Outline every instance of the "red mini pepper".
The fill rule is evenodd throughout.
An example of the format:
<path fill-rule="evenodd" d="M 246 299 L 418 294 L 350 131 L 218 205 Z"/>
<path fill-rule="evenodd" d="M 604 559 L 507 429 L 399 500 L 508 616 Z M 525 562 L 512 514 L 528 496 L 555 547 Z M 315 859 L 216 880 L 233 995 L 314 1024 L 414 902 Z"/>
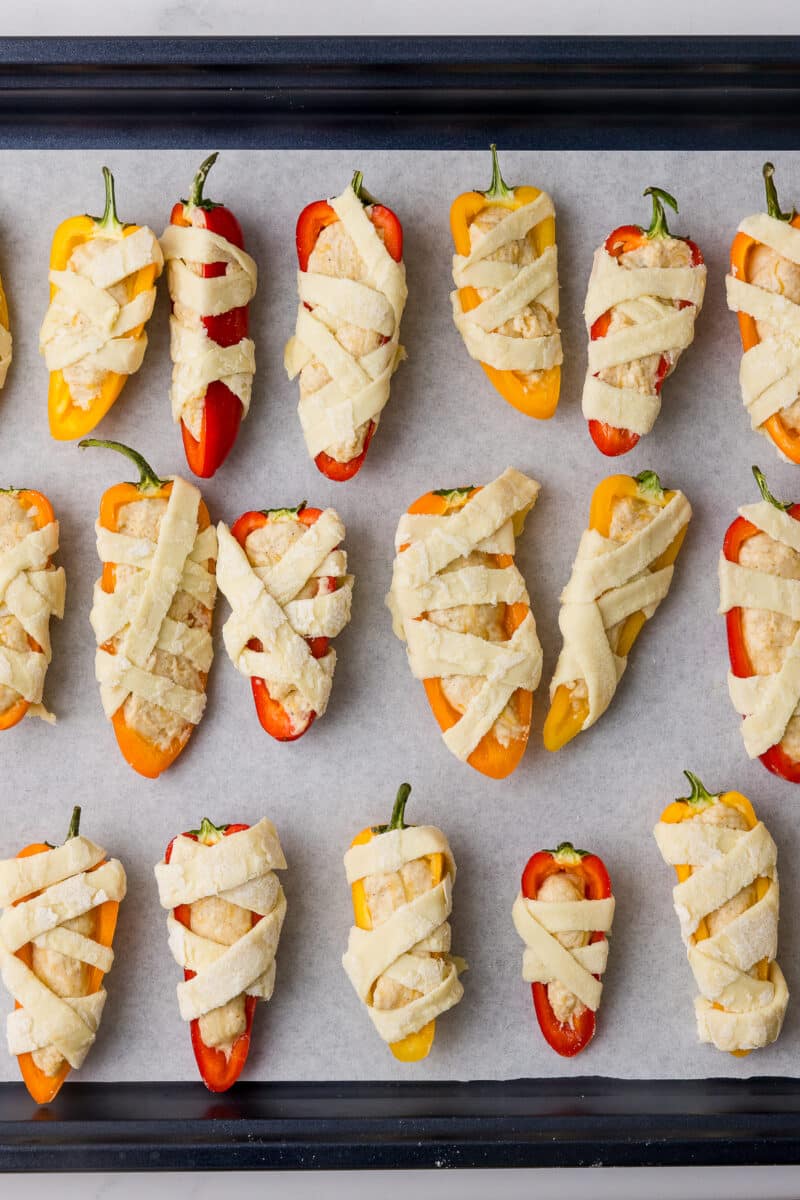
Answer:
<path fill-rule="evenodd" d="M 600 858 L 583 850 L 577 850 L 568 842 L 563 842 L 554 850 L 545 850 L 535 853 L 528 861 L 522 875 L 521 890 L 526 899 L 535 900 L 546 877 L 559 872 L 568 872 L 581 876 L 585 884 L 585 899 L 606 899 L 612 895 L 612 886 L 606 867 Z M 547 984 L 535 982 L 531 984 L 534 1007 L 541 1030 L 548 1044 L 559 1054 L 570 1058 L 583 1050 L 595 1034 L 596 1015 L 588 1007 L 568 1024 L 558 1022 L 548 999 Z M 597 931 L 590 936 L 590 942 L 604 941 L 605 933 Z"/>
<path fill-rule="evenodd" d="M 237 436 L 243 413 L 242 401 L 222 382 L 216 379 L 206 387 L 200 440 L 196 440 L 182 420 L 181 427 L 187 463 L 196 476 L 206 478 L 213 476 L 232 448 Z M 244 251 L 244 239 L 238 220 L 228 208 L 203 197 L 205 179 L 218 156 L 215 152 L 203 162 L 195 175 L 188 198 L 174 204 L 169 223 L 179 226 L 194 226 L 219 235 Z M 248 336 L 249 320 L 249 306 L 245 305 L 218 315 L 202 316 L 202 322 L 209 338 L 222 347 L 232 347 Z M 200 264 L 202 276 L 206 278 L 220 277 L 226 273 L 226 262 Z"/>
<path fill-rule="evenodd" d="M 364 188 L 362 183 L 363 177 L 361 171 L 356 171 L 353 178 L 352 187 L 364 206 L 371 222 L 383 235 L 383 241 L 387 251 L 396 262 L 401 262 L 403 247 L 403 232 L 401 223 L 392 210 L 376 201 Z M 306 206 L 298 218 L 296 230 L 296 247 L 300 271 L 308 270 L 308 263 L 322 229 L 340 219 L 327 200 L 318 200 Z M 356 457 L 343 464 L 322 451 L 316 456 L 315 463 L 320 472 L 333 481 L 345 481 L 355 477 L 364 462 L 376 425 L 371 421 L 365 437 L 363 449 Z"/>
<path fill-rule="evenodd" d="M 639 248 L 648 240 L 661 237 L 675 237 L 668 228 L 663 202 L 668 203 L 677 213 L 678 209 L 677 201 L 663 189 L 655 187 L 647 187 L 642 195 L 652 195 L 653 209 L 651 224 L 646 230 L 638 225 L 628 225 L 619 227 L 610 234 L 605 243 L 606 252 L 615 258 Z M 588 422 L 590 436 L 600 451 L 607 456 L 619 456 L 631 450 L 641 437 L 630 430 L 617 428 L 606 423 L 593 419 Z M 595 320 L 590 331 L 590 338 L 593 342 L 605 336 L 610 326 L 612 311 L 608 310 Z M 658 395 L 670 368 L 668 358 L 663 354 L 658 364 L 655 381 L 655 390 Z M 678 238 L 690 248 L 692 267 L 704 264 L 703 256 L 698 246 L 690 238 Z M 678 308 L 685 308 L 691 301 L 679 301 Z"/>
<path fill-rule="evenodd" d="M 310 727 L 317 714 L 312 711 L 301 725 L 296 725 L 281 703 L 270 695 L 266 682 L 262 678 L 252 677 L 251 684 L 258 718 L 265 731 L 278 741 L 289 742 L 299 739 Z M 291 519 L 295 519 L 307 526 L 313 525 L 323 513 L 320 508 L 308 508 L 304 500 L 297 508 L 270 509 L 245 512 L 233 525 L 231 532 L 246 553 L 247 538 L 255 530 L 271 522 Z M 315 659 L 325 657 L 329 646 L 329 638 L 325 636 L 305 638 Z M 336 590 L 340 581 L 331 575 L 318 578 L 318 594 L 330 593 Z M 263 648 L 259 639 L 253 638 L 248 644 L 248 648 L 260 652 Z"/>
<path fill-rule="evenodd" d="M 217 1093 L 226 1091 L 236 1082 L 245 1064 L 248 1055 L 257 997 L 245 996 L 246 1029 L 233 1044 L 229 1058 L 218 1048 L 207 1046 L 201 1039 L 199 1019 L 192 1020 L 190 1024 L 193 1051 L 202 1079 L 210 1091 Z M 222 838 L 249 828 L 248 824 L 231 824 L 216 826 L 207 818 L 203 818 L 199 829 L 185 832 L 183 836 L 210 846 L 215 844 Z M 187 928 L 191 928 L 190 904 L 181 904 L 173 910 L 174 918 Z M 175 837 L 165 851 L 165 862 L 170 863 Z M 196 972 L 184 968 L 184 980 L 191 980 Z M 261 916 L 251 912 L 253 926 L 261 920 Z"/>
<path fill-rule="evenodd" d="M 727 636 L 731 669 L 734 676 L 744 678 L 752 676 L 754 672 L 745 643 L 741 607 L 734 607 L 726 613 Z M 791 759 L 780 744 L 776 744 L 760 756 L 760 760 L 769 771 L 792 783 L 800 783 L 800 760 Z M 742 516 L 735 519 L 726 532 L 723 544 L 723 554 L 728 561 L 738 563 L 743 543 L 759 532 L 758 528 Z M 768 489 L 764 475 L 755 465 L 752 469 L 763 498 L 796 520 L 800 520 L 800 505 L 777 501 Z"/>

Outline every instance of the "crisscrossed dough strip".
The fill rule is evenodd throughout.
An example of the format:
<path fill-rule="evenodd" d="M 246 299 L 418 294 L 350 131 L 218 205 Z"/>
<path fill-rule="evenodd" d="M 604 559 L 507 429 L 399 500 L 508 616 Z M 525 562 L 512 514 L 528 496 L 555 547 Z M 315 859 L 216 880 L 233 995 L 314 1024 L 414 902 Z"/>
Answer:
<path fill-rule="evenodd" d="M 587 686 L 589 711 L 581 729 L 588 729 L 609 706 L 627 664 L 627 657 L 618 656 L 611 648 L 607 632 L 627 617 L 640 610 L 651 617 L 669 590 L 673 572 L 672 565 L 651 572 L 648 566 L 662 555 L 691 518 L 691 508 L 685 496 L 678 490 L 649 524 L 636 531 L 627 543 L 620 544 L 590 529 L 584 531 L 573 566 L 571 577 L 562 593 L 559 623 L 563 638 L 563 645 L 550 686 L 551 700 L 560 684 L 571 685 L 583 679 Z"/>
<path fill-rule="evenodd" d="M 207 671 L 214 653 L 209 632 L 174 621 L 167 616 L 177 591 L 184 589 L 212 609 L 216 593 L 216 579 L 198 559 L 216 558 L 216 533 L 211 527 L 198 534 L 199 490 L 179 477 L 175 477 L 161 524 L 157 543 L 97 527 L 98 552 L 102 561 L 135 565 L 139 570 L 133 581 L 108 594 L 96 586 L 90 619 L 99 645 L 94 663 L 104 709 L 109 720 L 131 694 L 175 713 L 192 724 L 199 724 L 205 708 L 206 694 L 179 685 L 155 672 L 150 661 L 156 648 L 188 656 L 198 668 Z M 120 636 L 116 654 L 103 648 L 110 636 Z"/>
<path fill-rule="evenodd" d="M 587 329 L 605 312 L 620 304 L 635 323 L 589 342 L 587 372 L 584 384 L 582 410 L 587 420 L 596 420 L 643 435 L 650 431 L 660 410 L 660 394 L 645 395 L 634 388 L 613 385 L 596 377 L 599 371 L 655 354 L 668 354 L 675 360 L 693 341 L 695 318 L 702 307 L 707 271 L 703 264 L 689 267 L 642 267 L 626 268 L 602 246 L 595 251 L 584 310 Z M 675 309 L 673 301 L 689 301 L 689 307 Z"/>
<path fill-rule="evenodd" d="M 148 266 L 155 265 L 157 277 L 163 267 L 163 259 L 157 238 L 149 228 L 141 227 L 133 233 L 114 240 L 96 256 L 76 269 L 51 270 L 49 277 L 55 291 L 40 331 L 40 348 L 50 372 L 79 364 L 89 369 L 100 369 L 126 375 L 134 373 L 141 366 L 148 339 L 143 329 L 137 337 L 128 336 L 133 329 L 146 323 L 152 312 L 156 294 L 155 285 L 143 290 L 127 303 L 121 303 L 112 296 L 109 289 Z"/>
<path fill-rule="evenodd" d="M 533 201 L 510 213 L 482 237 L 469 255 L 453 255 L 453 278 L 456 288 L 451 294 L 454 321 L 472 358 L 498 369 L 525 372 L 543 370 L 561 364 L 563 356 L 559 332 L 533 338 L 507 336 L 498 332 L 500 327 L 520 314 L 529 304 L 539 303 L 556 319 L 559 311 L 556 246 L 549 246 L 531 263 L 521 267 L 516 264 L 489 260 L 489 256 L 525 236 L 544 220 L 555 215 L 552 199 L 542 191 Z M 496 289 L 494 294 L 469 311 L 463 309 L 459 290 L 466 287 Z"/>
<path fill-rule="evenodd" d="M 450 929 L 448 920 L 452 907 L 452 890 L 456 869 L 450 846 L 441 830 L 430 825 L 388 831 L 374 836 L 370 842 L 350 848 L 344 858 L 347 880 L 351 884 L 370 875 L 398 871 L 408 863 L 432 854 L 442 853 L 448 869 L 440 883 L 398 908 L 381 924 L 370 930 L 351 927 L 347 950 L 342 959 L 343 966 L 358 996 L 366 1006 L 373 1024 L 384 1041 L 392 1043 L 414 1033 L 459 1002 L 463 994 L 456 962 L 450 955 Z M 393 981 L 423 994 L 400 1007 L 391 1009 L 376 1009 L 371 1001 L 374 986 L 381 975 L 388 975 Z"/>
<path fill-rule="evenodd" d="M 159 239 L 167 266 L 167 280 L 172 303 L 195 315 L 189 323 L 173 313 L 170 318 L 170 343 L 173 366 L 170 394 L 173 418 L 177 422 L 184 419 L 196 438 L 200 435 L 191 403 L 203 396 L 210 382 L 221 381 L 241 401 L 244 417 L 249 410 L 255 366 L 255 348 L 252 339 L 244 337 L 231 346 L 222 347 L 208 336 L 201 317 L 216 316 L 249 304 L 256 292 L 257 268 L 251 256 L 219 234 L 198 226 L 183 227 L 170 224 Z M 187 263 L 226 263 L 226 274 L 210 277 L 196 275 Z"/>
<path fill-rule="evenodd" d="M 608 941 L 604 940 L 571 949 L 563 947 L 553 934 L 576 931 L 610 933 L 616 904 L 613 897 L 596 900 L 582 900 L 563 902 L 545 902 L 527 899 L 519 892 L 512 909 L 512 917 L 517 931 L 525 944 L 522 975 L 524 981 L 545 983 L 559 982 L 593 1012 L 599 1008 L 603 984 L 594 976 L 603 974 L 607 963 Z"/>
<path fill-rule="evenodd" d="M 761 821 L 748 831 L 708 825 L 692 819 L 678 823 L 659 822 L 653 831 L 660 851 L 667 864 L 693 866 L 692 874 L 673 888 L 674 907 L 680 922 L 681 932 L 700 995 L 694 1000 L 699 1038 L 727 1051 L 755 1049 L 774 1041 L 780 1032 L 788 998 L 785 981 L 776 961 L 779 900 L 776 845 Z M 696 941 L 694 936 L 700 922 L 761 877 L 770 881 L 765 895 L 712 936 Z M 750 973 L 755 964 L 765 959 L 770 961 L 768 980 L 761 980 Z"/>
<path fill-rule="evenodd" d="M 228 947 L 189 930 L 168 913 L 169 948 L 178 964 L 195 972 L 194 978 L 177 984 L 179 1010 L 183 1021 L 195 1020 L 242 994 L 270 999 L 275 981 L 275 958 L 286 910 L 286 899 L 274 870 L 286 869 L 286 863 L 275 826 L 265 817 L 255 825 L 224 837 L 212 847 L 181 835 L 174 841 L 170 863 L 160 862 L 155 869 L 160 902 L 168 910 L 212 895 L 256 913 L 262 918 L 245 934 Z"/>
<path fill-rule="evenodd" d="M 729 310 L 742 312 L 776 327 L 777 333 L 763 338 L 743 354 L 740 367 L 740 386 L 744 405 L 750 415 L 752 428 L 758 429 L 773 415 L 794 403 L 800 391 L 800 307 L 785 296 L 770 292 L 731 273 L 726 278 L 726 291 Z M 796 264 L 800 264 L 800 231 L 787 222 L 761 212 L 743 219 L 737 230 Z"/>
<path fill-rule="evenodd" d="M 377 233 L 352 187 L 348 187 L 340 196 L 329 201 L 366 266 L 367 278 L 362 282 L 326 276 L 309 271 L 298 271 L 299 304 L 295 334 L 286 345 L 284 364 L 291 380 L 313 359 L 322 363 L 332 380 L 317 391 L 300 397 L 298 412 L 310 457 L 353 438 L 358 428 L 370 420 L 377 422 L 389 398 L 391 377 L 406 353 L 399 343 L 399 327 L 407 296 L 404 265 L 393 260 Z M 388 340 L 360 358 L 353 357 L 336 338 L 337 330 L 347 323 L 377 333 Z"/>
<path fill-rule="evenodd" d="M 6 987 L 21 1007 L 7 1017 L 8 1046 L 12 1054 L 29 1053 L 52 1046 L 74 1069 L 81 1066 L 94 1040 L 107 996 L 104 988 L 84 997 L 60 998 L 15 953 L 29 942 L 88 963 L 107 973 L 114 961 L 113 950 L 64 927 L 64 923 L 89 912 L 107 901 L 122 901 L 126 892 L 126 876 L 118 859 L 105 860 L 105 851 L 85 837 L 74 837 L 61 846 L 35 855 L 0 862 L 0 902 L 5 906 L 0 921 L 0 972 Z"/>
<path fill-rule="evenodd" d="M 787 650 L 781 669 L 773 674 L 740 678 L 729 672 L 728 687 L 733 706 L 745 717 L 740 726 L 748 757 L 755 758 L 780 742 L 792 717 L 800 708 L 800 631 Z M 730 563 L 721 552 L 719 563 L 720 599 L 719 611 L 723 614 L 736 607 L 761 608 L 800 620 L 800 582 Z M 800 524 L 787 514 L 765 501 L 739 508 L 739 514 L 767 535 L 800 552 Z"/>
<path fill-rule="evenodd" d="M 64 568 L 53 568 L 48 565 L 59 544 L 59 525 L 55 520 L 39 529 L 34 529 L 7 550 L 0 552 L 0 614 L 8 613 L 18 620 L 27 634 L 41 649 L 35 650 L 29 646 L 24 650 L 16 650 L 0 644 L 0 683 L 11 688 L 32 705 L 28 714 L 54 720 L 41 703 L 47 668 L 52 658 L 49 625 L 51 616 L 63 617 L 66 586 Z"/>
<path fill-rule="evenodd" d="M 354 577 L 346 573 L 346 553 L 335 549 L 345 537 L 345 525 L 334 509 L 326 509 L 314 524 L 310 525 L 274 566 L 252 567 L 243 549 L 223 522 L 219 524 L 218 582 L 233 611 L 223 627 L 223 639 L 231 661 L 242 674 L 295 688 L 318 717 L 326 711 L 337 656 L 333 647 L 321 658 L 315 659 L 305 638 L 337 635 L 349 621 Z M 339 578 L 339 586 L 332 592 L 305 599 L 295 599 L 309 580 L 323 573 Z M 248 650 L 248 643 L 255 638 L 262 643 L 262 651 Z"/>
<path fill-rule="evenodd" d="M 7 375 L 12 359 L 12 350 L 13 340 L 10 330 L 0 323 L 0 389 L 4 386 Z M 0 288 L 2 284 L 0 281 Z"/>
<path fill-rule="evenodd" d="M 542 653 L 532 613 L 528 612 L 509 640 L 495 644 L 473 635 L 448 630 L 420 617 L 424 612 L 467 604 L 528 602 L 528 593 L 518 568 L 513 564 L 503 568 L 472 566 L 441 574 L 450 563 L 478 549 L 492 548 L 489 552 L 514 553 L 514 522 L 521 523 L 536 501 L 541 485 L 510 467 L 499 478 L 482 488 L 451 516 L 402 517 L 395 542 L 398 550 L 394 563 L 391 589 L 386 599 L 396 635 L 405 642 L 412 675 L 421 679 L 459 674 L 485 677 L 485 682 L 456 723 L 442 737 L 451 752 L 465 761 L 495 722 L 518 687 L 534 691 L 541 677 Z"/>

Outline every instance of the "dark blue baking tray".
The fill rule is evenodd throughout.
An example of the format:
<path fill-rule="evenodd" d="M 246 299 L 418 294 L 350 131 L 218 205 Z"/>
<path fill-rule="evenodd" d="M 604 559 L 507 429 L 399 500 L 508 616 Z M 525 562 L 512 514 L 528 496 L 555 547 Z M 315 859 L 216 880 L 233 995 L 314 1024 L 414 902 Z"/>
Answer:
<path fill-rule="evenodd" d="M 87 147 L 477 147 L 493 140 L 520 148 L 730 149 L 800 148 L 800 38 L 356 38 L 0 39 L 0 148 Z M 800 1079 L 757 1077 L 749 1080 L 637 1081 L 575 1077 L 487 1083 L 242 1083 L 226 1096 L 212 1097 L 200 1083 L 67 1084 L 51 1106 L 38 1110 L 21 1084 L 0 1085 L 0 1169 L 10 1171 L 579 1166 L 788 1164 L 800 1162 Z"/>

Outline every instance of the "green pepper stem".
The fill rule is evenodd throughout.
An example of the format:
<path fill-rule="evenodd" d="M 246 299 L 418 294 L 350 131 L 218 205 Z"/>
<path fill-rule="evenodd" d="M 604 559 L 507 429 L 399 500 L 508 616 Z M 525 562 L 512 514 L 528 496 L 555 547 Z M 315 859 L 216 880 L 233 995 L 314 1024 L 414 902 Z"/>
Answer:
<path fill-rule="evenodd" d="M 762 169 L 762 175 L 764 180 L 768 215 L 776 219 L 788 222 L 792 221 L 796 213 L 794 208 L 789 212 L 783 212 L 780 207 L 774 180 L 774 165 L 770 162 L 765 162 Z"/>
<path fill-rule="evenodd" d="M 197 840 L 206 844 L 210 841 L 217 841 L 224 837 L 228 825 L 217 826 L 208 818 L 203 816 L 199 829 L 190 832 L 197 838 Z"/>
<path fill-rule="evenodd" d="M 404 783 L 399 787 L 387 830 L 405 829 L 404 815 L 406 804 L 412 789 L 410 784 Z"/>
<path fill-rule="evenodd" d="M 95 447 L 111 449 L 128 457 L 137 467 L 140 473 L 140 479 L 136 486 L 142 491 L 160 490 L 168 482 L 159 478 L 141 454 L 129 447 L 117 441 L 88 438 L 79 442 L 79 448 Z"/>
<path fill-rule="evenodd" d="M 653 207 L 651 223 L 646 232 L 647 239 L 671 236 L 668 226 L 664 206 L 666 202 L 677 214 L 678 210 L 678 204 L 675 198 L 663 189 L 656 187 L 648 187 L 643 191 L 643 196 L 651 196 Z"/>
<path fill-rule="evenodd" d="M 514 188 L 508 187 L 503 178 L 500 167 L 496 144 L 491 144 L 490 148 L 492 155 L 492 176 L 489 188 L 483 194 L 488 201 L 501 201 L 513 198 Z"/>
<path fill-rule="evenodd" d="M 786 512 L 792 507 L 792 503 L 779 501 L 774 496 L 769 489 L 764 475 L 758 466 L 752 465 L 752 471 L 762 497 L 765 501 L 780 511 Z"/>
<path fill-rule="evenodd" d="M 285 516 L 298 516 L 300 512 L 306 508 L 308 503 L 305 499 L 294 507 L 286 507 L 257 510 L 266 517 L 287 515 Z"/>
<path fill-rule="evenodd" d="M 218 152 L 214 152 L 205 159 L 194 176 L 190 190 L 188 199 L 185 203 L 189 206 L 198 207 L 209 209 L 220 206 L 202 196 L 206 179 L 211 168 L 218 158 Z"/>
<path fill-rule="evenodd" d="M 356 195 L 363 205 L 372 205 L 378 203 L 377 199 L 370 193 L 366 189 L 363 185 L 363 174 L 360 170 L 356 170 L 351 181 L 351 186 Z"/>
<path fill-rule="evenodd" d="M 73 809 L 66 839 L 68 841 L 78 836 L 79 832 L 81 815 L 81 807 L 76 805 Z"/>
<path fill-rule="evenodd" d="M 651 494 L 659 500 L 663 497 L 663 489 L 658 474 L 650 469 L 645 469 L 634 478 L 640 490 L 647 494 Z"/>
<path fill-rule="evenodd" d="M 684 798 L 687 803 L 692 804 L 707 804 L 711 803 L 718 798 L 718 794 L 710 794 L 696 774 L 688 770 L 684 770 L 684 774 L 691 786 L 691 792 L 689 796 Z"/>
<path fill-rule="evenodd" d="M 113 175 L 108 167 L 102 166 L 105 190 L 105 205 L 102 217 L 95 222 L 101 229 L 110 229 L 116 232 L 124 228 L 117 215 L 115 192 L 115 184 Z"/>

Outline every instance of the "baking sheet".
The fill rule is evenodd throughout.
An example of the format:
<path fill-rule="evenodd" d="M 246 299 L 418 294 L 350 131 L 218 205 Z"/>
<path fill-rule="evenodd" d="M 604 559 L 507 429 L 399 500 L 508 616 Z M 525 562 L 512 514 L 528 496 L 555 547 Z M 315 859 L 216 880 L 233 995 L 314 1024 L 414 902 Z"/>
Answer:
<path fill-rule="evenodd" d="M 671 904 L 672 872 L 662 862 L 650 832 L 664 804 L 685 789 L 681 768 L 696 770 L 711 789 L 736 787 L 750 795 L 778 843 L 783 909 L 779 959 L 794 990 L 800 881 L 791 868 L 798 846 L 795 790 L 746 758 L 727 693 L 724 621 L 717 614 L 716 564 L 723 533 L 739 505 L 757 498 L 749 466 L 759 462 L 778 496 L 796 495 L 798 473 L 751 431 L 738 394 L 738 325 L 724 305 L 728 244 L 741 217 L 763 208 L 760 153 L 515 152 L 501 155 L 506 180 L 546 187 L 557 205 L 564 356 L 561 405 L 551 423 L 530 421 L 504 403 L 466 352 L 451 321 L 449 203 L 458 192 L 489 183 L 489 153 L 393 152 L 223 152 L 206 190 L 235 209 L 261 273 L 251 318 L 258 365 L 251 411 L 224 469 L 201 486 L 213 518 L 233 521 L 244 509 L 296 504 L 335 505 L 347 524 L 346 546 L 356 578 L 352 625 L 335 641 L 339 661 L 327 716 L 295 745 L 276 744 L 258 726 L 248 684 L 227 659 L 218 633 L 229 609 L 221 596 L 207 714 L 178 763 L 156 783 L 141 779 L 124 763 L 100 706 L 88 614 L 98 569 L 93 530 L 100 494 L 131 471 L 120 457 L 51 440 L 46 422 L 47 370 L 37 352 L 52 230 L 68 214 L 102 209 L 102 163 L 115 170 L 120 216 L 162 230 L 202 156 L 196 152 L 1 152 L 0 267 L 13 318 L 14 360 L 0 403 L 0 483 L 47 491 L 61 521 L 61 555 L 68 577 L 67 617 L 53 624 L 54 655 L 45 692 L 59 724 L 28 721 L 2 738 L 0 855 L 10 855 L 29 840 L 62 840 L 73 803 L 83 804 L 83 831 L 123 860 L 128 876 L 103 1027 L 80 1077 L 83 1081 L 196 1079 L 188 1032 L 178 1017 L 174 988 L 180 973 L 169 953 L 152 871 L 171 836 L 207 815 L 217 822 L 274 819 L 290 866 L 283 880 L 288 899 L 274 999 L 260 1006 L 245 1077 L 258 1080 L 477 1079 L 595 1074 L 628 1078 L 795 1074 L 800 1028 L 794 1002 L 777 1045 L 740 1060 L 695 1043 L 692 979 Z M 449 755 L 382 602 L 391 578 L 394 528 L 409 502 L 430 488 L 487 482 L 510 464 L 537 477 L 544 489 L 517 547 L 546 657 L 528 752 L 516 773 L 503 783 L 487 780 Z M 362 473 L 346 486 L 328 482 L 308 459 L 296 413 L 297 388 L 284 377 L 281 352 L 296 317 L 294 222 L 305 202 L 340 192 L 357 165 L 369 189 L 397 212 L 404 225 L 409 297 L 401 334 L 408 351 Z M 341 856 L 360 827 L 387 819 L 397 785 L 406 778 L 414 786 L 407 817 L 445 829 L 457 859 L 452 947 L 469 961 L 463 1002 L 439 1021 L 433 1053 L 423 1064 L 400 1065 L 380 1041 L 339 964 L 352 917 Z M 541 747 L 547 686 L 559 649 L 558 606 L 596 482 L 615 470 L 635 473 L 649 466 L 688 494 L 695 512 L 670 595 L 638 641 L 611 709 L 594 728 L 554 756 Z M 710 273 L 694 344 L 665 386 L 663 408 L 655 430 L 622 460 L 604 460 L 589 438 L 579 407 L 587 344 L 581 311 L 594 248 L 618 224 L 649 220 L 646 185 L 666 186 L 682 203 L 672 229 L 699 242 Z M 603 856 L 618 902 L 597 1038 L 575 1061 L 557 1058 L 538 1032 L 510 910 L 528 854 L 566 839 Z M 161 474 L 188 472 L 169 406 L 168 299 L 162 277 L 145 362 L 97 433 L 138 447 Z M 784 206 L 800 193 L 800 154 L 780 154 L 777 177 Z M 18 1079 L 16 1062 L 0 1052 L 0 1080 Z"/>

